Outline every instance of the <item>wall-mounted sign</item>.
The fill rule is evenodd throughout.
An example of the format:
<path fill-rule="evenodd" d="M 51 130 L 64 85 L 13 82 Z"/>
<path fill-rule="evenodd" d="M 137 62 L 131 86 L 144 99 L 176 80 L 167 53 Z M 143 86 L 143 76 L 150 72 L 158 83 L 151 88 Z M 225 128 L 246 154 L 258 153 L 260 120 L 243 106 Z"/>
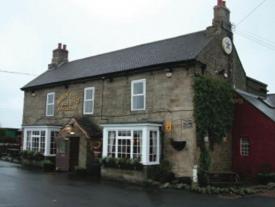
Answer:
<path fill-rule="evenodd" d="M 192 120 L 182 120 L 182 127 L 183 129 L 192 128 L 193 127 L 193 123 Z"/>
<path fill-rule="evenodd" d="M 67 91 L 67 92 L 61 95 L 57 100 L 57 109 L 59 112 L 66 111 L 72 111 L 76 110 L 80 103 L 80 97 L 76 95 L 69 91 Z"/>

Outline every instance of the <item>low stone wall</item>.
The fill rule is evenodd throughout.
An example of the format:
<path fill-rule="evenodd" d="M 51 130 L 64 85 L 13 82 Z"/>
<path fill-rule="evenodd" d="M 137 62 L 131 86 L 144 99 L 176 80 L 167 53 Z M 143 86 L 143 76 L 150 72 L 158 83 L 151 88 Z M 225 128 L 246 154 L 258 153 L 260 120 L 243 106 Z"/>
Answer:
<path fill-rule="evenodd" d="M 145 173 L 142 171 L 126 170 L 110 168 L 106 168 L 102 167 L 101 170 L 101 177 L 107 179 L 115 180 L 120 181 L 125 181 L 133 183 L 141 183 L 145 181 L 146 179 Z"/>

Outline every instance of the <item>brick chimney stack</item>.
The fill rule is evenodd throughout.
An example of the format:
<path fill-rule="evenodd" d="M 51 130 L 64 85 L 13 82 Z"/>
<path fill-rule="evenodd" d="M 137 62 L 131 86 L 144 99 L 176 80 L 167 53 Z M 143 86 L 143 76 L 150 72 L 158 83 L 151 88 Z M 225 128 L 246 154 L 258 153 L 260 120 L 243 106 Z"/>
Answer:
<path fill-rule="evenodd" d="M 226 6 L 226 2 L 223 0 L 217 0 L 217 4 L 214 8 L 214 16 L 213 23 L 212 23 L 214 27 L 219 27 L 226 30 L 231 32 L 232 26 L 230 20 L 230 11 Z"/>
<path fill-rule="evenodd" d="M 48 68 L 50 69 L 54 69 L 58 67 L 63 64 L 68 62 L 68 53 L 67 46 L 64 44 L 63 46 L 60 42 L 58 45 L 58 48 L 54 50 L 53 51 L 52 61 L 51 64 L 49 64 Z"/>

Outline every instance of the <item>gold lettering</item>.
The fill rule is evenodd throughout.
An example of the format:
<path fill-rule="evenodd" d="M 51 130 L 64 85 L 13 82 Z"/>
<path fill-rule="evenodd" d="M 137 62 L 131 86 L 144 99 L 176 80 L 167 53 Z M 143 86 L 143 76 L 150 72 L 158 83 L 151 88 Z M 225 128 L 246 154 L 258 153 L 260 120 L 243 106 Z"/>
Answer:
<path fill-rule="evenodd" d="M 67 91 L 67 92 L 63 94 L 58 98 L 57 103 L 57 109 L 59 112 L 72 111 L 76 110 L 78 106 L 80 103 L 80 97 L 71 93 L 72 92 Z"/>

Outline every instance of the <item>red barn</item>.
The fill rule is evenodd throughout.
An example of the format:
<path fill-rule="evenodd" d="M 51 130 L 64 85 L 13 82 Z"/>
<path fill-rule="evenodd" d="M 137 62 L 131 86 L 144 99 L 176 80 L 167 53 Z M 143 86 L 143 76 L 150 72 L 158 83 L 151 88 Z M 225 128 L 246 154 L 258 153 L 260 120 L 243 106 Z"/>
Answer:
<path fill-rule="evenodd" d="M 233 170 L 243 176 L 254 176 L 261 172 L 275 172 L 275 94 L 271 94 L 264 97 L 253 95 L 253 94 L 237 90 L 238 97 L 235 108 L 235 118 L 233 132 Z"/>

